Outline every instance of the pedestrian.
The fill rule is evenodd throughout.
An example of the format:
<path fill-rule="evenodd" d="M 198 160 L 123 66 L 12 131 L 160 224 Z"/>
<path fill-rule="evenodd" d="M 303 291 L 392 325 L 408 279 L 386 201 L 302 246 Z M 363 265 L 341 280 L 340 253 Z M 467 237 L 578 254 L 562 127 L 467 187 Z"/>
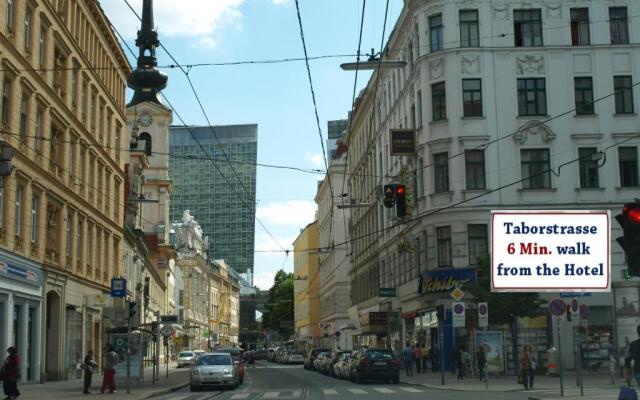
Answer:
<path fill-rule="evenodd" d="M 627 354 L 625 358 L 625 364 L 626 374 L 628 383 L 633 376 L 637 383 L 640 387 L 640 338 L 630 343 Z M 640 337 L 640 324 L 637 327 L 637 333 Z M 633 359 L 633 367 L 631 367 L 631 362 Z"/>
<path fill-rule="evenodd" d="M 465 368 L 463 355 L 464 353 L 462 345 L 459 345 L 456 350 L 455 353 L 455 363 L 457 371 L 457 381 L 464 381 L 464 376 Z"/>
<path fill-rule="evenodd" d="M 118 362 L 118 355 L 112 345 L 108 344 L 105 348 L 105 359 L 106 359 L 104 372 L 103 381 L 101 388 L 101 393 L 104 393 L 107 388 L 109 389 L 109 393 L 116 393 L 115 376 L 115 368 Z"/>
<path fill-rule="evenodd" d="M 97 364 L 93 358 L 93 351 L 89 350 L 86 356 L 82 365 L 82 368 L 84 372 L 84 381 L 83 394 L 90 394 L 90 389 L 92 381 L 92 377 L 94 370 L 97 366 Z"/>
<path fill-rule="evenodd" d="M 417 374 L 420 374 L 422 370 L 421 366 L 422 354 L 420 344 L 416 344 L 414 348 L 414 359 L 415 361 Z"/>
<path fill-rule="evenodd" d="M 479 378 L 481 382 L 485 382 L 487 381 L 486 374 L 486 353 L 485 349 L 483 345 L 480 345 L 480 346 L 477 353 L 477 365 L 479 372 Z"/>
<path fill-rule="evenodd" d="M 250 352 L 249 358 L 249 362 L 252 368 L 255 368 L 255 363 L 256 359 L 255 352 L 256 351 L 252 350 Z"/>
<path fill-rule="evenodd" d="M 15 347 L 9 347 L 7 350 L 8 356 L 0 369 L 0 378 L 3 382 L 3 391 L 6 396 L 5 400 L 15 400 L 20 394 L 17 386 L 17 382 L 20 377 L 20 370 L 19 359 Z"/>
<path fill-rule="evenodd" d="M 533 389 L 534 378 L 534 374 L 537 364 L 533 352 L 531 344 L 525 344 L 521 356 L 521 367 L 522 379 L 524 386 L 525 390 Z"/>
<path fill-rule="evenodd" d="M 409 342 L 407 342 L 402 354 L 407 377 L 409 376 L 413 376 L 413 361 L 414 355 L 413 350 L 413 346 L 411 346 Z"/>

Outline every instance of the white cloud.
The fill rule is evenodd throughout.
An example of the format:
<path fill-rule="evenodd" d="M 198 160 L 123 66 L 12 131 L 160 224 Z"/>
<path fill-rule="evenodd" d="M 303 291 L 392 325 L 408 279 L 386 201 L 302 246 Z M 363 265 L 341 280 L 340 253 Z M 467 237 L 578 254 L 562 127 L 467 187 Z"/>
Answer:
<path fill-rule="evenodd" d="M 239 9 L 244 0 L 182 0 L 178 3 L 174 0 L 155 0 L 154 5 L 154 21 L 160 37 L 188 37 L 197 39 L 195 43 L 209 47 L 215 46 L 220 29 L 226 26 L 239 26 L 239 21 L 242 15 Z M 107 16 L 122 35 L 127 39 L 134 39 L 141 23 L 122 0 L 99 0 Z M 142 0 L 129 0 L 136 12 L 140 15 L 142 7 Z"/>
<path fill-rule="evenodd" d="M 258 287 L 262 290 L 268 290 L 273 285 L 275 274 L 275 272 L 261 272 L 263 273 L 255 274 L 254 277 L 254 285 Z"/>
<path fill-rule="evenodd" d="M 281 5 L 290 3 L 290 0 L 272 0 L 273 4 L 277 5 Z"/>
<path fill-rule="evenodd" d="M 319 167 L 324 167 L 324 160 L 323 155 L 318 153 L 314 154 L 309 152 L 306 152 L 305 156 L 306 160 L 310 162 L 316 167 L 321 168 Z"/>
<path fill-rule="evenodd" d="M 315 218 L 316 206 L 315 202 L 306 200 L 294 200 L 282 202 L 274 202 L 259 206 L 256 210 L 256 215 L 261 221 L 267 225 L 293 225 L 301 228 L 314 221 Z"/>

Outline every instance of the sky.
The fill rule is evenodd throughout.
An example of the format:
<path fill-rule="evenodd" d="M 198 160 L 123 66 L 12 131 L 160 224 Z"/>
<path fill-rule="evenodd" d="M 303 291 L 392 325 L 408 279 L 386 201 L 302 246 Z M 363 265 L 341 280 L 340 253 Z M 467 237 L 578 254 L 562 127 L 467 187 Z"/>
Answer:
<path fill-rule="evenodd" d="M 212 125 L 258 123 L 258 162 L 324 170 L 322 151 L 304 60 L 286 63 L 231 66 L 194 67 L 189 73 Z M 182 65 L 188 64 L 304 57 L 294 0 L 155 0 L 154 5 L 154 18 L 160 41 Z M 316 209 L 314 199 L 318 182 L 322 175 L 262 167 L 257 167 L 256 216 L 276 239 L 278 243 L 256 222 L 254 283 L 262 289 L 269 289 L 277 270 L 293 271 L 293 254 L 287 256 L 280 248 L 290 249 L 301 228 L 314 221 Z M 309 56 L 356 54 L 362 4 L 362 0 L 299 0 L 305 39 Z M 310 60 L 311 71 L 323 140 L 326 148 L 327 120 L 345 119 L 351 107 L 355 73 L 340 70 L 339 63 L 355 61 L 355 57 Z M 168 86 L 163 93 L 188 125 L 206 125 L 206 118 L 200 109 L 183 73 L 179 69 L 162 68 L 169 76 Z M 123 0 L 99 0 L 107 16 L 137 54 L 134 43 L 139 21 Z M 367 53 L 380 47 L 386 0 L 369 0 L 366 4 L 361 53 Z M 386 36 L 391 31 L 402 8 L 403 0 L 390 0 Z M 159 49 L 157 55 L 160 67 L 174 63 L 163 50 Z M 357 91 L 365 86 L 371 74 L 359 72 Z M 128 0 L 133 8 L 141 12 L 142 0 Z M 131 63 L 135 66 L 135 58 L 124 48 Z M 174 115 L 174 124 L 181 123 Z"/>

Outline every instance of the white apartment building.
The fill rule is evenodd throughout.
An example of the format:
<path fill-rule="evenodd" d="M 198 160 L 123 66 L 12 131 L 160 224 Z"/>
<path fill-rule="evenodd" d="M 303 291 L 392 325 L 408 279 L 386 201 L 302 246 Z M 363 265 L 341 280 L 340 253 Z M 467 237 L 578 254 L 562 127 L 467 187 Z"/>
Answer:
<path fill-rule="evenodd" d="M 357 103 L 351 129 L 345 137 L 348 150 L 348 193 L 356 202 L 370 205 L 352 210 L 349 228 L 353 241 L 351 300 L 357 306 L 362 329 L 353 344 L 384 344 L 388 334 L 367 321 L 368 311 L 394 311 L 390 326 L 391 344 L 396 347 L 406 340 L 435 346 L 435 304 L 452 300 L 447 292 L 418 293 L 419 277 L 473 276 L 477 257 L 488 254 L 490 209 L 610 209 L 613 216 L 620 212 L 622 204 L 640 196 L 638 159 L 640 90 L 634 85 L 640 81 L 640 2 L 620 0 L 568 1 L 446 1 L 408 0 L 383 51 L 384 59 L 407 60 L 405 68 L 381 70 L 377 89 L 375 72 Z M 596 327 L 591 334 L 614 341 L 622 351 L 627 333 L 613 304 L 619 290 L 638 301 L 638 287 L 634 280 L 623 281 L 624 256 L 616 242 L 618 224 L 612 220 L 612 293 L 591 294 L 578 299 L 592 307 L 588 325 Z M 395 210 L 382 207 L 382 185 L 393 181 L 404 183 L 412 192 L 412 223 L 395 227 Z M 390 157 L 389 129 L 414 127 L 417 131 L 416 157 Z M 547 325 L 540 327 L 520 326 L 542 352 L 558 338 L 546 338 Z M 397 298 L 378 298 L 378 288 L 397 288 Z M 561 326 L 567 347 L 572 345 L 571 324 Z M 457 330 L 452 337 L 470 344 L 469 330 Z M 604 151 L 604 157 L 589 159 L 587 155 Z M 573 366 L 573 354 L 565 354 L 566 362 Z M 445 351 L 453 345 L 448 338 L 444 344 Z M 553 167 L 555 172 L 540 173 Z"/>

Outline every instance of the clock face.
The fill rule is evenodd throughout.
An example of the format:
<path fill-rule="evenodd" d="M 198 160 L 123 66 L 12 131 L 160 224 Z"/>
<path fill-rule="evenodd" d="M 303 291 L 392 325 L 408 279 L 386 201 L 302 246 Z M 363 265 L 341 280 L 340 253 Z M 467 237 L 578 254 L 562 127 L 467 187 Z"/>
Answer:
<path fill-rule="evenodd" d="M 146 112 L 144 112 L 140 114 L 138 118 L 138 122 L 141 126 L 146 127 L 150 126 L 153 121 L 153 120 L 152 116 L 148 113 Z"/>

